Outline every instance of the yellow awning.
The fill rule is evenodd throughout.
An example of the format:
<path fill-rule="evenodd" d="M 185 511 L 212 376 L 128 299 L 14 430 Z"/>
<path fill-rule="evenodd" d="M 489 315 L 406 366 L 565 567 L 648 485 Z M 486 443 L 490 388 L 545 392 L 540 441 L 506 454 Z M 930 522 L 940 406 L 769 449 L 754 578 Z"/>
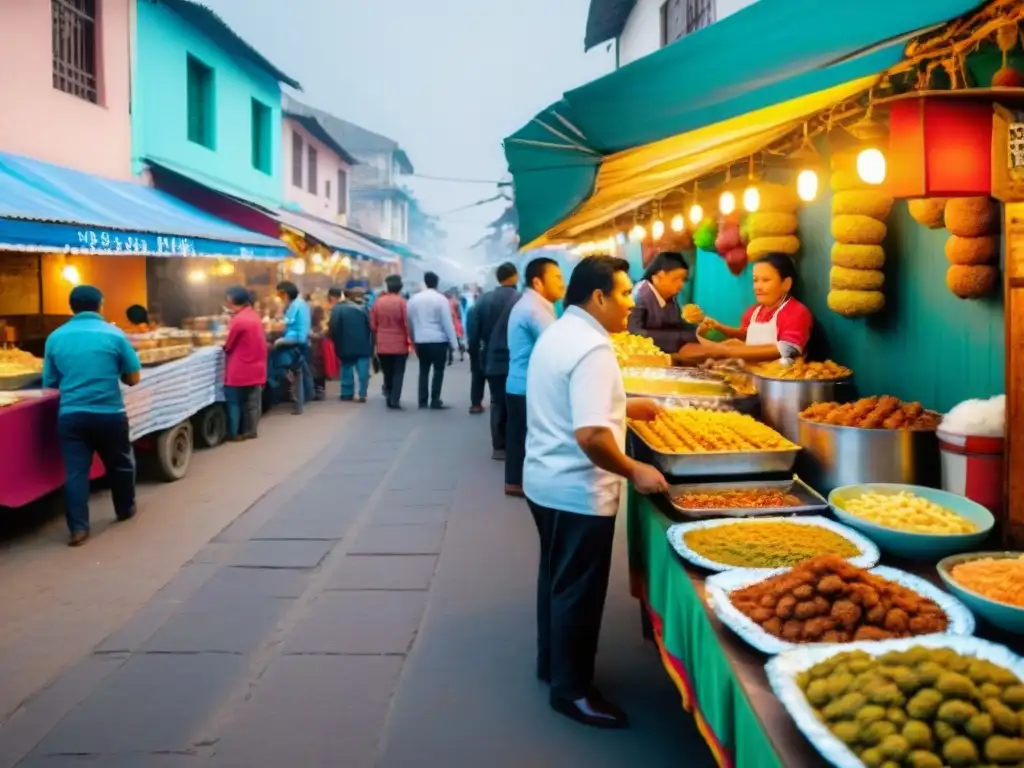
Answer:
<path fill-rule="evenodd" d="M 585 232 L 731 162 L 758 152 L 797 128 L 809 118 L 867 90 L 877 82 L 879 76 L 871 75 L 655 142 L 606 157 L 600 167 L 593 195 L 572 215 L 537 239 L 523 246 L 524 250 L 576 237 Z"/>

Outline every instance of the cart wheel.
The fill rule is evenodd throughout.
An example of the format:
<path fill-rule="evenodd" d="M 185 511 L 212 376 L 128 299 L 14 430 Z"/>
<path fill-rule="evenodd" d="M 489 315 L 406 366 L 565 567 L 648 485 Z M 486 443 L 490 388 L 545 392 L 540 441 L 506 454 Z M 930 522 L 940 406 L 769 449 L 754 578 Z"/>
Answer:
<path fill-rule="evenodd" d="M 181 479 L 187 472 L 191 460 L 193 449 L 193 429 L 190 421 L 185 421 L 178 425 L 168 429 L 158 435 L 155 442 L 155 468 L 160 479 L 166 482 L 171 482 Z"/>
<path fill-rule="evenodd" d="M 218 403 L 205 409 L 192 418 L 196 444 L 200 447 L 209 448 L 218 446 L 225 440 L 227 431 L 227 419 L 224 407 Z"/>

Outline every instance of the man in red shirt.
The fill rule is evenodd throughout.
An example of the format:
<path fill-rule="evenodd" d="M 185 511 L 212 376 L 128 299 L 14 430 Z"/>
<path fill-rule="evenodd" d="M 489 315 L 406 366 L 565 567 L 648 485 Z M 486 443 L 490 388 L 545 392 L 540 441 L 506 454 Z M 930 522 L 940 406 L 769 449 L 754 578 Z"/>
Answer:
<path fill-rule="evenodd" d="M 261 319 L 253 308 L 249 291 L 242 286 L 234 286 L 226 291 L 226 309 L 232 316 L 227 339 L 224 346 L 225 356 L 225 397 L 228 419 L 228 440 L 233 442 L 255 438 L 262 409 L 262 389 L 267 377 L 267 343 Z"/>
<path fill-rule="evenodd" d="M 370 312 L 370 324 L 384 380 L 384 394 L 388 409 L 401 410 L 400 403 L 406 365 L 411 344 L 407 313 L 407 302 L 401 297 L 402 281 L 400 276 L 392 275 L 385 279 L 386 293 L 375 301 Z"/>

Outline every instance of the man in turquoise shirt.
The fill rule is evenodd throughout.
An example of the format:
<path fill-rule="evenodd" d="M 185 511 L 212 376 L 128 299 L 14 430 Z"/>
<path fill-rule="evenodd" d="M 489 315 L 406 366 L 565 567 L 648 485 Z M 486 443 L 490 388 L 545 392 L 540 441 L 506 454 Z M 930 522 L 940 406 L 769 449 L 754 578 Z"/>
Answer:
<path fill-rule="evenodd" d="M 528 263 L 525 275 L 526 287 L 521 298 L 511 309 L 508 320 L 507 340 L 509 351 L 509 368 L 506 382 L 507 442 L 505 469 L 505 495 L 523 497 L 522 478 L 526 439 L 526 383 L 529 360 L 537 340 L 545 329 L 556 320 L 554 304 L 562 299 L 565 293 L 564 279 L 558 263 L 551 258 L 539 257 Z"/>
<path fill-rule="evenodd" d="M 292 281 L 282 281 L 276 285 L 278 298 L 286 305 L 283 317 L 284 325 L 284 335 L 275 342 L 271 362 L 271 388 L 276 391 L 280 385 L 281 377 L 290 374 L 294 388 L 293 414 L 303 414 L 304 402 L 314 399 L 315 393 L 311 369 L 309 363 L 310 352 L 309 339 L 311 328 L 311 313 L 308 303 L 301 297 L 297 286 Z"/>
<path fill-rule="evenodd" d="M 66 472 L 67 522 L 70 531 L 69 546 L 80 546 L 89 538 L 89 476 L 94 453 L 99 454 L 106 471 L 118 520 L 127 520 L 135 516 L 135 463 L 120 383 L 134 387 L 140 380 L 140 360 L 123 332 L 103 319 L 101 312 L 103 297 L 97 287 L 76 286 L 69 295 L 73 317 L 46 340 L 42 386 L 60 391 L 58 434 Z"/>

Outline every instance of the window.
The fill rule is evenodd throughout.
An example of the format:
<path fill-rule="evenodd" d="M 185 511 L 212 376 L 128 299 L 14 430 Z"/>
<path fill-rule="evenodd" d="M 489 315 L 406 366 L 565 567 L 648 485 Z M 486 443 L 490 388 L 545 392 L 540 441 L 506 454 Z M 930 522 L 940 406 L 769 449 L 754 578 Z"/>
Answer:
<path fill-rule="evenodd" d="M 667 3 L 666 20 L 666 24 L 665 45 L 671 44 L 686 34 L 687 10 L 687 0 L 671 0 Z"/>
<path fill-rule="evenodd" d="M 293 129 L 292 136 L 292 182 L 295 187 L 302 188 L 303 184 L 304 143 L 301 135 Z"/>
<path fill-rule="evenodd" d="M 329 180 L 325 180 L 325 197 L 330 200 L 331 194 L 331 180 L 327 179 Z"/>
<path fill-rule="evenodd" d="M 52 68 L 52 82 L 54 88 L 93 103 L 98 103 L 97 38 L 96 0 L 51 0 Z"/>
<path fill-rule="evenodd" d="M 668 28 L 669 4 L 667 0 L 660 5 L 659 17 L 660 27 L 660 39 L 659 43 L 660 47 L 668 46 L 669 40 Z"/>
<path fill-rule="evenodd" d="M 686 33 L 690 33 L 706 27 L 715 22 L 716 18 L 716 13 L 715 0 L 687 0 L 687 8 Z"/>
<path fill-rule="evenodd" d="M 316 194 L 318 190 L 317 165 L 317 149 L 310 144 L 307 148 L 307 188 L 309 192 Z"/>
<path fill-rule="evenodd" d="M 214 74 L 212 69 L 194 57 L 187 56 L 187 116 L 189 141 L 199 144 L 210 149 L 214 149 Z"/>
<path fill-rule="evenodd" d="M 338 196 L 338 206 L 337 210 L 338 214 L 347 214 L 348 192 L 348 176 L 345 169 L 339 169 L 337 186 Z"/>
<path fill-rule="evenodd" d="M 255 99 L 251 99 L 251 161 L 254 168 L 269 175 L 272 167 L 271 156 L 271 107 Z"/>

